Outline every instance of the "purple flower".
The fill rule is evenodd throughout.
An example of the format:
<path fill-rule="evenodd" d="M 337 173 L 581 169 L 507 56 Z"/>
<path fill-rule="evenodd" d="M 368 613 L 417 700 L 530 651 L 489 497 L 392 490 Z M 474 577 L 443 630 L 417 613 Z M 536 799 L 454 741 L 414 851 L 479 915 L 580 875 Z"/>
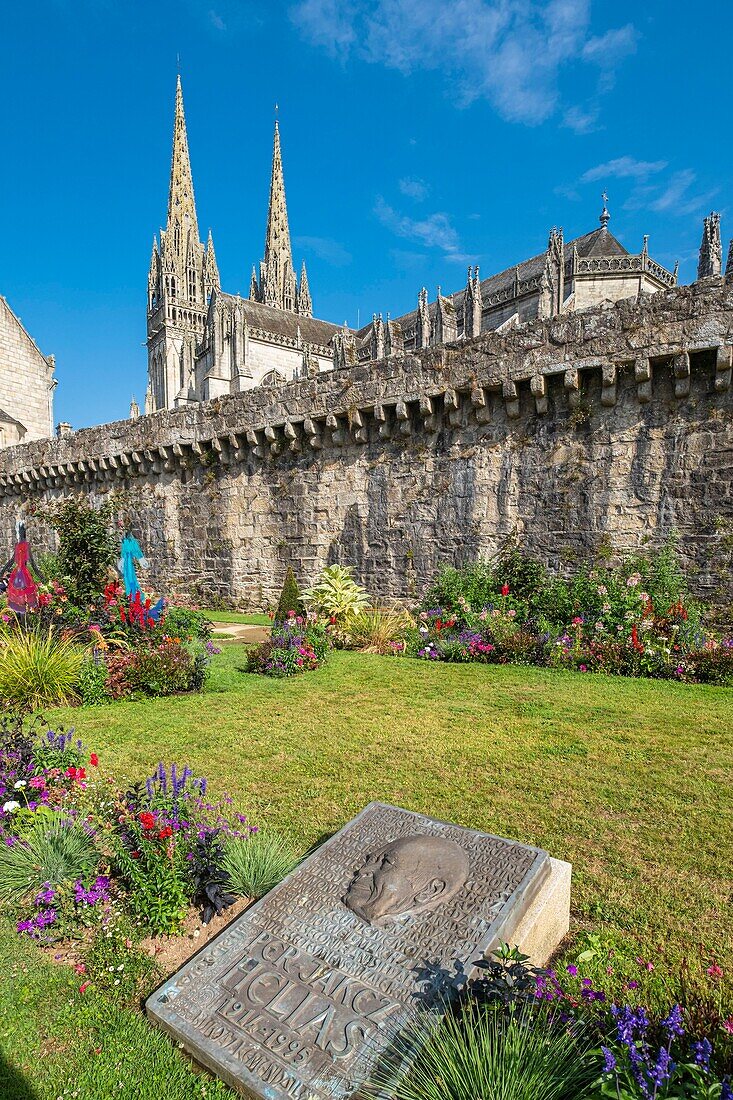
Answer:
<path fill-rule="evenodd" d="M 661 1021 L 662 1026 L 670 1038 L 684 1035 L 682 1007 L 678 1004 L 673 1006 L 668 1017 Z"/>
<path fill-rule="evenodd" d="M 47 881 L 42 889 L 36 896 L 34 900 L 34 904 L 37 908 L 42 906 L 51 904 L 54 900 L 56 896 L 56 892 Z"/>
<path fill-rule="evenodd" d="M 566 969 L 568 974 L 572 977 L 577 976 L 578 970 L 576 965 L 569 964 Z"/>
<path fill-rule="evenodd" d="M 669 1079 L 674 1069 L 674 1063 L 668 1050 L 663 1046 L 659 1052 L 656 1064 L 651 1074 L 651 1079 L 657 1090 L 666 1080 Z"/>
<path fill-rule="evenodd" d="M 698 1042 L 695 1042 L 692 1046 L 692 1051 L 695 1063 L 700 1066 L 707 1073 L 710 1067 L 710 1059 L 712 1052 L 712 1046 L 708 1039 L 705 1038 Z"/>
<path fill-rule="evenodd" d="M 612 1052 L 606 1046 L 601 1046 L 601 1050 L 604 1056 L 604 1071 L 609 1073 L 615 1070 L 617 1065 L 616 1059 Z"/>

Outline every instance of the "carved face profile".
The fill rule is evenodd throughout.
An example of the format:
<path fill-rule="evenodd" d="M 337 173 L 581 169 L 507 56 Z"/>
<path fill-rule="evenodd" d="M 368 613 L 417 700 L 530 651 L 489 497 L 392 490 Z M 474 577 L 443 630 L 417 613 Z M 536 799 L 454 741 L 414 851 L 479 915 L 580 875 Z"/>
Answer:
<path fill-rule="evenodd" d="M 468 878 L 469 864 L 467 853 L 455 842 L 444 837 L 421 835 L 392 841 L 368 856 L 363 866 L 358 869 L 343 899 L 344 904 L 365 922 L 377 927 L 383 927 L 387 920 L 422 913 L 445 903 L 459 891 Z"/>

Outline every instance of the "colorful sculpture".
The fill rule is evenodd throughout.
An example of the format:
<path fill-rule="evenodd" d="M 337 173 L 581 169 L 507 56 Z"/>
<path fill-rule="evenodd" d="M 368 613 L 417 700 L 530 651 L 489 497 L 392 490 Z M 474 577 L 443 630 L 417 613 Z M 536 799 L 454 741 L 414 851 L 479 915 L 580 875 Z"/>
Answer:
<path fill-rule="evenodd" d="M 126 595 L 130 603 L 130 608 L 143 606 L 149 604 L 139 585 L 136 570 L 136 564 L 143 568 L 147 568 L 149 564 L 136 538 L 128 531 L 123 538 L 121 546 L 121 554 L 118 564 L 123 580 Z M 153 607 L 145 606 L 145 614 L 155 622 L 159 620 L 165 606 L 165 602 L 162 597 Z"/>
<path fill-rule="evenodd" d="M 39 607 L 38 587 L 29 569 L 29 564 L 38 576 L 43 577 L 33 559 L 27 539 L 24 521 L 19 520 L 16 526 L 16 543 L 13 554 L 0 573 L 0 593 L 6 592 L 8 608 L 20 616 Z"/>
<path fill-rule="evenodd" d="M 135 564 L 137 561 L 143 569 L 148 567 L 148 563 L 138 542 L 132 534 L 128 531 L 123 538 L 121 548 L 121 555 L 119 561 L 119 568 L 122 575 L 126 595 L 133 600 L 141 591 L 137 577 Z"/>

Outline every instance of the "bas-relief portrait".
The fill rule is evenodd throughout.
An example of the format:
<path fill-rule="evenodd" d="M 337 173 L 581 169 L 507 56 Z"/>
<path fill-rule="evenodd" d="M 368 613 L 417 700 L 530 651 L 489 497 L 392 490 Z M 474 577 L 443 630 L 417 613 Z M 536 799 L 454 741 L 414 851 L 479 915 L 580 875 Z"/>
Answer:
<path fill-rule="evenodd" d="M 366 860 L 356 872 L 343 899 L 343 903 L 367 924 L 380 928 L 396 920 L 430 911 L 450 900 L 465 885 L 469 872 L 469 858 L 463 848 L 454 841 L 439 836 L 419 835 L 399 839 L 382 846 L 367 856 Z"/>

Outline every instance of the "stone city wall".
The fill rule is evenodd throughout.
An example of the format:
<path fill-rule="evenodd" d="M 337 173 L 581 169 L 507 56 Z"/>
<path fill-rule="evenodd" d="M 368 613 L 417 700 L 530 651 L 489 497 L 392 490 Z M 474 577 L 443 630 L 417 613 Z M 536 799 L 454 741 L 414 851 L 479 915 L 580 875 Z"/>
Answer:
<path fill-rule="evenodd" d="M 307 584 L 327 562 L 353 563 L 360 579 L 376 597 L 408 597 L 418 594 L 439 565 L 490 555 L 512 536 L 554 567 L 588 556 L 606 545 L 625 551 L 659 543 L 675 528 L 695 586 L 704 598 L 730 599 L 732 591 L 733 392 L 731 386 L 733 283 L 713 277 L 695 285 L 564 316 L 387 361 L 359 365 L 273 388 L 259 388 L 203 404 L 80 431 L 64 439 L 38 441 L 0 451 L 0 533 L 8 552 L 17 513 L 34 514 L 28 528 L 36 546 L 53 544 L 42 518 L 47 504 L 74 494 L 99 502 L 113 494 L 121 520 L 137 534 L 151 561 L 150 587 L 257 606 L 275 599 L 288 563 Z"/>

